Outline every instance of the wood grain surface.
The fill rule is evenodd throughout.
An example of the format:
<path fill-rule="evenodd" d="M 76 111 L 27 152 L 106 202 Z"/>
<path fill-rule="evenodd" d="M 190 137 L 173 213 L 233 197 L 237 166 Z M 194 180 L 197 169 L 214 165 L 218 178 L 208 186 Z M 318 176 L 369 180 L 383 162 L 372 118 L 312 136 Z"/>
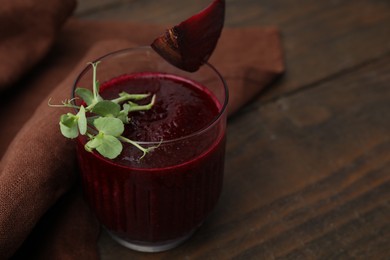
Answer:
<path fill-rule="evenodd" d="M 126 249 L 115 243 L 104 232 L 99 242 L 102 259 L 390 259 L 390 2 L 386 0 L 317 0 L 227 0 L 226 26 L 236 27 L 276 25 L 281 29 L 287 73 L 263 95 L 237 113 L 228 123 L 228 135 L 226 169 L 223 193 L 217 208 L 203 226 L 188 242 L 171 251 L 155 254 L 143 254 Z M 174 24 L 206 6 L 210 0 L 187 1 L 169 0 L 96 1 L 81 0 L 75 15 L 82 19 L 121 20 L 160 24 Z"/>

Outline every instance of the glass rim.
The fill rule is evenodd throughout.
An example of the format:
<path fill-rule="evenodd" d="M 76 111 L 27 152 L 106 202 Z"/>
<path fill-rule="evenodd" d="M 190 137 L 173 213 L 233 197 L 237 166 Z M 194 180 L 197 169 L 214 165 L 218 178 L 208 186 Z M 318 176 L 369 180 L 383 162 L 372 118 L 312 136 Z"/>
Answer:
<path fill-rule="evenodd" d="M 170 143 L 179 142 L 202 134 L 212 127 L 226 112 L 229 99 L 229 92 L 227 84 L 225 80 L 220 73 L 213 65 L 206 61 L 202 66 L 207 66 L 217 77 L 222 84 L 224 92 L 224 96 L 223 103 L 217 115 L 206 125 L 202 128 L 195 131 L 187 135 L 177 138 L 159 141 L 143 141 L 133 140 L 137 143 L 141 145 L 148 145 L 148 146 L 168 144 Z M 118 55 L 123 53 L 140 50 L 154 50 L 149 46 L 140 46 L 138 47 L 133 47 L 122 49 L 107 53 L 92 61 L 93 62 L 101 61 L 110 57 Z M 75 91 L 77 87 L 77 84 L 87 71 L 91 69 L 91 64 L 87 64 L 81 71 L 77 76 L 74 81 L 71 94 L 72 102 L 75 106 Z M 161 60 L 168 62 L 160 56 Z M 179 68 L 176 69 L 180 70 Z"/>

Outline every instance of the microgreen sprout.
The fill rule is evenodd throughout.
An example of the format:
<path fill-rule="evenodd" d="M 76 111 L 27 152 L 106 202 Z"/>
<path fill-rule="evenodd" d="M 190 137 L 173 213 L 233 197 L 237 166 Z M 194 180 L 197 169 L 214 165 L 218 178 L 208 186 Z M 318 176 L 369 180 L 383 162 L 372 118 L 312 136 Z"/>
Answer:
<path fill-rule="evenodd" d="M 106 158 L 113 159 L 119 156 L 123 149 L 122 143 L 128 143 L 139 149 L 144 154 L 139 158 L 141 159 L 148 153 L 157 148 L 161 143 L 156 146 L 146 148 L 142 146 L 137 142 L 122 136 L 125 128 L 124 125 L 130 123 L 129 112 L 150 110 L 155 103 L 156 98 L 155 94 L 151 97 L 151 101 L 145 105 L 140 105 L 135 102 L 150 97 L 150 94 L 130 94 L 126 92 L 121 92 L 117 98 L 111 100 L 107 100 L 100 96 L 99 90 L 100 86 L 97 76 L 97 68 L 100 61 L 92 63 L 88 63 L 92 66 L 93 79 L 92 80 L 92 91 L 85 88 L 77 88 L 74 93 L 84 102 L 79 106 L 74 104 L 73 101 L 78 98 L 63 101 L 60 105 L 51 104 L 49 99 L 48 105 L 52 107 L 60 107 L 73 108 L 77 110 L 77 114 L 69 113 L 61 115 L 59 124 L 61 133 L 66 137 L 72 139 L 76 138 L 80 135 L 86 136 L 88 140 L 84 147 L 87 151 L 91 152 L 95 150 Z"/>

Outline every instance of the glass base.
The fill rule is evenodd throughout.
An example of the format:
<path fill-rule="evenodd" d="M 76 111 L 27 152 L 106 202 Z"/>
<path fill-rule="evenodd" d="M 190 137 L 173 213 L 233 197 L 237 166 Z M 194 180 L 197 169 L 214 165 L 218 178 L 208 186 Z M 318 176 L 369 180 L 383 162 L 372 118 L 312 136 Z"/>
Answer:
<path fill-rule="evenodd" d="M 197 229 L 192 230 L 190 233 L 185 235 L 185 236 L 175 239 L 166 241 L 158 242 L 151 242 L 133 241 L 129 241 L 122 238 L 118 236 L 106 229 L 109 235 L 117 242 L 123 246 L 136 251 L 143 252 L 149 252 L 153 253 L 165 251 L 172 249 L 178 246 L 184 242 L 192 236 Z"/>

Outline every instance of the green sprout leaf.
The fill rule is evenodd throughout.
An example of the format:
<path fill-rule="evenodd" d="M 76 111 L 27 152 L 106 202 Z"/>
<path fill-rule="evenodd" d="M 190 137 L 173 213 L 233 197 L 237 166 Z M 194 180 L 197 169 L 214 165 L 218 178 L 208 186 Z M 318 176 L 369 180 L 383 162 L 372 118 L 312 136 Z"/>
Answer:
<path fill-rule="evenodd" d="M 94 120 L 94 125 L 99 132 L 107 135 L 111 135 L 115 137 L 118 137 L 123 133 L 124 129 L 124 125 L 122 121 L 120 119 L 111 117 L 101 117 Z"/>
<path fill-rule="evenodd" d="M 80 134 L 85 135 L 87 131 L 87 123 L 86 112 L 84 106 L 81 106 L 79 111 L 76 116 L 77 118 L 78 126 L 80 133 Z"/>
<path fill-rule="evenodd" d="M 104 101 L 100 101 L 97 103 L 95 105 L 92 109 L 92 112 L 98 115 L 105 117 L 117 117 L 120 112 L 120 105 L 111 101 L 107 100 L 102 100 Z"/>
<path fill-rule="evenodd" d="M 92 139 L 85 144 L 85 149 L 90 152 L 92 152 L 92 150 L 97 148 L 98 147 L 102 144 L 102 138 L 100 138 L 97 136 L 93 137 L 92 138 Z"/>
<path fill-rule="evenodd" d="M 94 96 L 92 92 L 88 89 L 84 88 L 78 88 L 75 90 L 75 94 L 79 96 L 87 105 L 88 106 L 89 106 L 94 103 Z"/>
<path fill-rule="evenodd" d="M 72 139 L 77 137 L 79 133 L 78 128 L 77 116 L 74 115 L 70 113 L 69 113 L 61 116 L 60 121 L 60 129 L 62 134 L 66 137 Z"/>
<path fill-rule="evenodd" d="M 92 137 L 92 139 L 85 144 L 85 149 L 90 152 L 94 149 L 95 149 L 103 156 L 107 158 L 112 159 L 116 158 L 122 151 L 123 147 L 121 142 L 119 141 L 117 137 L 101 132 L 100 131 L 97 135 Z"/>
<path fill-rule="evenodd" d="M 60 124 L 61 122 L 64 126 L 71 127 L 77 123 L 77 117 L 74 115 L 70 113 L 66 113 L 68 114 L 63 114 L 60 119 Z"/>
<path fill-rule="evenodd" d="M 101 155 L 107 158 L 112 159 L 116 158 L 122 151 L 123 147 L 121 142 L 117 139 L 117 137 L 111 135 L 103 134 L 102 137 L 101 143 L 96 149 Z"/>

